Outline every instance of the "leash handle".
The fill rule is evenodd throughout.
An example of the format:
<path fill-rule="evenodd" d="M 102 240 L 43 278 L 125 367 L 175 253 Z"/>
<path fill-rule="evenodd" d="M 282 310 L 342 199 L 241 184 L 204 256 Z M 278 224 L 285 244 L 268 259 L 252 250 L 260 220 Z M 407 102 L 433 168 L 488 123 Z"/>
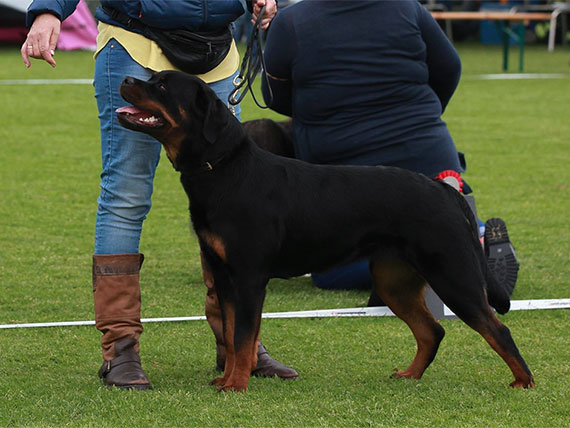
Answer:
<path fill-rule="evenodd" d="M 257 99 L 253 91 L 252 86 L 255 79 L 260 70 L 266 71 L 265 59 L 263 55 L 261 23 L 265 10 L 265 6 L 263 6 L 252 29 L 250 39 L 238 74 L 233 80 L 234 88 L 230 93 L 228 97 L 228 103 L 234 106 L 240 103 L 248 92 L 251 92 L 252 97 L 257 106 L 265 110 L 273 101 L 273 94 L 266 73 L 262 73 L 267 85 L 269 92 L 269 101 L 268 105 L 262 105 Z"/>

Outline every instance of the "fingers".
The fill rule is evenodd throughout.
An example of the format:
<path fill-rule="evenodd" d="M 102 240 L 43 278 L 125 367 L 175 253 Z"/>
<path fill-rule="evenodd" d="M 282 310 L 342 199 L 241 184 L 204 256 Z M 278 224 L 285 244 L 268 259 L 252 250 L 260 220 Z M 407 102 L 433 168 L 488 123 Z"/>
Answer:
<path fill-rule="evenodd" d="M 272 19 L 273 18 L 264 18 L 261 23 L 261 27 L 263 30 L 267 30 Z"/>
<path fill-rule="evenodd" d="M 263 30 L 267 30 L 273 18 L 273 17 L 269 18 L 263 18 L 261 22 L 261 29 Z M 257 18 L 255 18 L 251 20 L 252 25 L 256 25 L 257 21 Z"/>
<path fill-rule="evenodd" d="M 27 42 L 28 41 L 25 41 L 21 48 L 21 55 L 27 68 L 29 68 L 31 65 L 29 58 L 28 47 L 32 48 L 31 44 L 30 47 Z"/>
<path fill-rule="evenodd" d="M 272 18 L 263 18 L 261 22 L 261 29 L 263 30 L 267 30 L 272 20 Z M 257 23 L 257 18 L 251 20 L 252 25 L 256 25 Z"/>
<path fill-rule="evenodd" d="M 21 49 L 21 55 L 27 68 L 31 67 L 30 58 L 42 59 L 49 63 L 53 68 L 57 65 L 53 57 L 59 36 L 61 24 L 58 18 L 50 14 L 43 14 L 36 18 Z"/>
<path fill-rule="evenodd" d="M 54 57 L 55 51 L 54 46 L 48 42 L 41 42 L 28 38 L 22 46 L 21 50 L 21 54 L 25 64 L 28 69 L 31 65 L 29 58 L 43 59 L 47 62 L 53 67 L 56 67 L 56 62 L 53 57 Z"/>
<path fill-rule="evenodd" d="M 44 55 L 43 58 L 54 67 L 56 66 L 56 62 L 53 58 L 59 37 L 59 30 L 55 31 L 54 29 L 51 34 L 48 45 L 48 49 L 45 51 L 49 56 L 49 61 Z"/>
<path fill-rule="evenodd" d="M 55 53 L 54 48 L 46 40 L 44 42 L 28 38 L 24 43 L 21 49 L 22 58 L 28 69 L 31 65 L 29 58 L 42 59 L 49 63 L 52 67 L 56 67 L 56 63 L 53 57 Z"/>
<path fill-rule="evenodd" d="M 264 31 L 268 28 L 270 23 L 276 14 L 277 12 L 277 5 L 275 0 L 256 0 L 253 5 L 252 20 L 252 24 L 255 25 L 262 7 L 264 6 L 266 7 L 261 23 L 261 27 Z"/>

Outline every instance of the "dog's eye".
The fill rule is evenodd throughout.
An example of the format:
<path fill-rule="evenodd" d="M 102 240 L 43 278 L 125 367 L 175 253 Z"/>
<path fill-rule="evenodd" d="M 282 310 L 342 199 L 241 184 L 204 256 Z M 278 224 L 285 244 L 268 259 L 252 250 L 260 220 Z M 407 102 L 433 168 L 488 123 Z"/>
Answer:
<path fill-rule="evenodd" d="M 157 85 L 158 89 L 161 91 L 166 91 L 166 86 L 163 82 L 159 82 Z"/>

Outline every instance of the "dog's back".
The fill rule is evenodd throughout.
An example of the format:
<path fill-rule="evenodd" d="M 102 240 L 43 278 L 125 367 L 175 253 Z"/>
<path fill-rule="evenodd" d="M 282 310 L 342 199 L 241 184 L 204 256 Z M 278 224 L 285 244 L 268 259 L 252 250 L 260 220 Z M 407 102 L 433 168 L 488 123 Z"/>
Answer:
<path fill-rule="evenodd" d="M 478 239 L 469 227 L 470 211 L 464 211 L 460 196 L 447 185 L 415 173 L 391 167 L 320 166 L 272 155 L 252 146 L 248 158 L 249 164 L 239 169 L 247 172 L 240 185 L 232 174 L 228 181 L 233 180 L 232 199 L 241 200 L 248 199 L 251 187 L 255 185 L 257 197 L 265 198 L 268 203 L 263 206 L 256 206 L 255 213 L 246 214 L 261 218 L 270 218 L 279 225 L 274 236 L 272 230 L 263 230 L 264 241 L 274 248 L 265 248 L 264 253 L 295 269 L 288 275 L 285 268 L 269 275 L 290 276 L 323 269 L 356 258 L 368 257 L 380 247 L 392 247 L 418 268 L 422 258 L 416 252 L 444 258 L 457 254 L 466 239 L 471 249 L 470 257 L 481 252 Z M 281 207 L 274 213 L 275 205 Z"/>

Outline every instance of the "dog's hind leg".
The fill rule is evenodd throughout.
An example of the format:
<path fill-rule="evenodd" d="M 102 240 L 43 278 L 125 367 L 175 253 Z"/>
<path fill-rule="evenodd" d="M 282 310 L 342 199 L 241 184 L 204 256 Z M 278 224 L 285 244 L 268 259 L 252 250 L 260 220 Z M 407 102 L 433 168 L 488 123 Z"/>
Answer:
<path fill-rule="evenodd" d="M 396 371 L 392 376 L 398 378 L 414 378 L 419 379 L 435 357 L 440 343 L 444 336 L 445 331 L 427 308 L 425 302 L 425 281 L 410 265 L 399 259 L 380 259 L 371 261 L 371 271 L 374 283 L 378 294 L 393 312 L 409 326 L 417 342 L 417 352 L 412 362 L 406 370 Z"/>
<path fill-rule="evenodd" d="M 486 317 L 472 327 L 481 334 L 490 345 L 502 358 L 510 368 L 515 378 L 510 384 L 511 387 L 534 388 L 534 380 L 530 371 L 520 353 L 510 333 L 510 331 L 495 315 L 488 306 L 488 313 Z"/>
<path fill-rule="evenodd" d="M 461 319 L 480 334 L 501 357 L 511 369 L 515 379 L 510 385 L 514 387 L 534 387 L 533 377 L 524 360 L 520 354 L 508 328 L 496 317 L 488 303 L 486 295 L 482 285 L 483 281 L 482 274 L 467 269 L 468 262 L 457 267 L 451 267 L 443 272 L 429 279 L 431 286 L 445 304 Z"/>

